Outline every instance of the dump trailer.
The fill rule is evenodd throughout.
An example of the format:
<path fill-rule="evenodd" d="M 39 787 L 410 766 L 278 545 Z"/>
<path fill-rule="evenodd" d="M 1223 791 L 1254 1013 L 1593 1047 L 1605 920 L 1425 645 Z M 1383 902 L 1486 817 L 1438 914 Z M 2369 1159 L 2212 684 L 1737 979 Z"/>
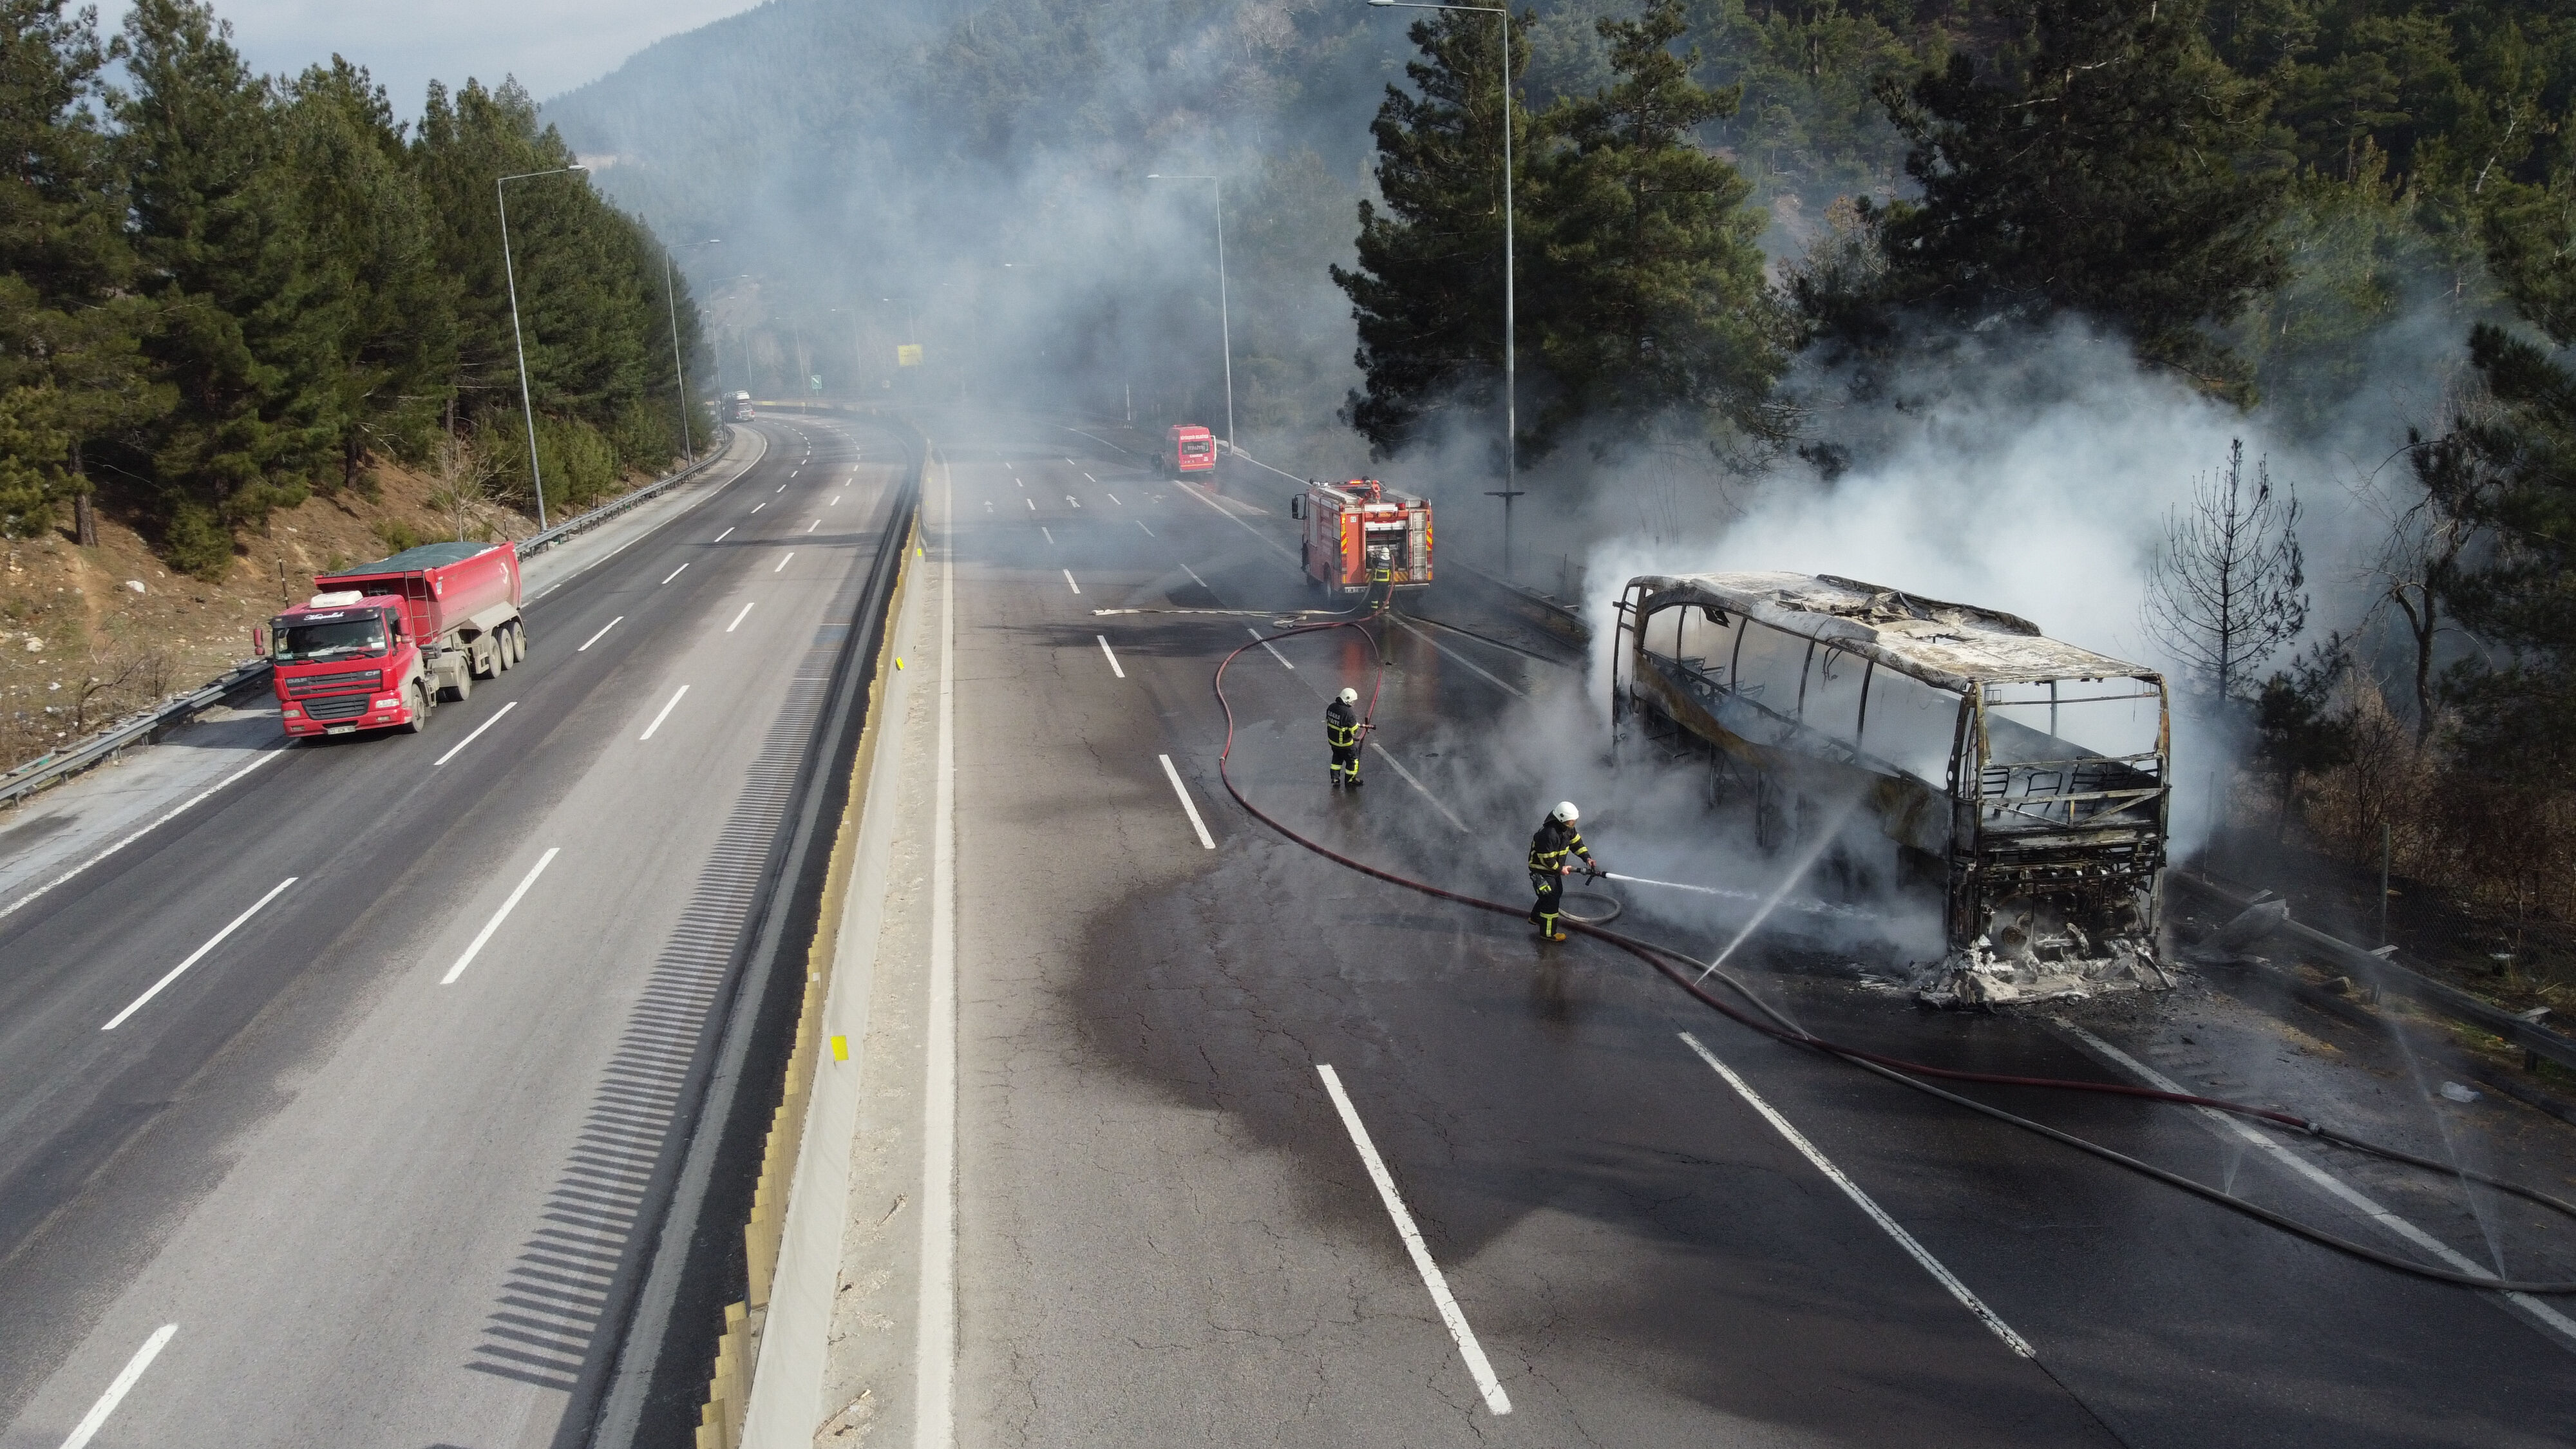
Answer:
<path fill-rule="evenodd" d="M 274 667 L 274 689 L 289 736 L 351 733 L 364 729 L 421 730 L 441 699 L 467 699 L 477 678 L 490 678 L 522 659 L 528 646 L 520 610 L 521 568 L 513 543 L 439 543 L 421 545 L 357 569 L 315 577 L 317 592 L 307 603 L 273 618 L 263 642 Z"/>
<path fill-rule="evenodd" d="M 1828 575 L 1744 572 L 1631 578 L 1622 592 L 1612 670 L 1614 734 L 1706 758 L 1712 794 L 1743 797 L 1765 847 L 1783 844 L 1851 801 L 1894 851 L 1897 878 L 1936 883 L 1943 895 L 1947 955 L 1917 968 L 1913 985 L 1927 1000 L 1975 1004 L 2174 984 L 2155 948 L 2169 805 L 2170 747 L 2168 687 L 2158 672 L 2051 639 L 2020 617 Z"/>
<path fill-rule="evenodd" d="M 1301 522 L 1301 566 L 1311 585 L 1329 594 L 1365 593 L 1377 571 L 1383 568 L 1395 588 L 1418 588 L 1432 583 L 1432 507 L 1427 499 L 1392 489 L 1376 479 L 1355 479 L 1337 483 L 1308 482 L 1302 493 L 1291 497 L 1291 515 Z"/>

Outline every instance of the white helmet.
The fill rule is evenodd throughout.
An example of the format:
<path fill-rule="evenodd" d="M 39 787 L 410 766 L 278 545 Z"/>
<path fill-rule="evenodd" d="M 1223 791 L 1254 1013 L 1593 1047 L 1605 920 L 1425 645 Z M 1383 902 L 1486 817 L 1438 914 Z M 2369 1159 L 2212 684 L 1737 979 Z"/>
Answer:
<path fill-rule="evenodd" d="M 1339 702 L 1347 705 L 1357 703 L 1358 696 L 1355 689 L 1346 687 L 1340 691 L 1338 696 Z"/>
<path fill-rule="evenodd" d="M 1551 812 L 1553 818 L 1561 823 L 1572 824 L 1579 820 L 1579 811 L 1572 801 L 1560 801 Z"/>

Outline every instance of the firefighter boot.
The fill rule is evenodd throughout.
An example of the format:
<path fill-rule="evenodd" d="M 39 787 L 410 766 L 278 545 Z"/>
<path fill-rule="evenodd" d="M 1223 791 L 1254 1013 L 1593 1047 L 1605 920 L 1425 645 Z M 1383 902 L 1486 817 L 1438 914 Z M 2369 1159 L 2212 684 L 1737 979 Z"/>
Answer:
<path fill-rule="evenodd" d="M 1548 942 L 1561 943 L 1570 940 L 1570 935 L 1557 929 L 1557 913 L 1550 912 L 1543 915 L 1540 922 L 1540 938 Z"/>

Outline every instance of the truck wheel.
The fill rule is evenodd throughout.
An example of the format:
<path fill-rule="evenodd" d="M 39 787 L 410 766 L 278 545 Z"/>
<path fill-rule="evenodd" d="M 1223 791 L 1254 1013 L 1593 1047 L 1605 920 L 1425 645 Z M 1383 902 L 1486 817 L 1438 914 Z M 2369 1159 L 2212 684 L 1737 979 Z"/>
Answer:
<path fill-rule="evenodd" d="M 496 631 L 494 642 L 495 674 L 506 672 L 517 662 L 512 645 L 512 631 L 507 625 Z"/>
<path fill-rule="evenodd" d="M 432 706 L 427 692 L 419 684 L 414 684 L 409 691 L 410 717 L 400 728 L 406 734 L 419 734 L 425 729 Z"/>
<path fill-rule="evenodd" d="M 527 646 L 524 627 L 522 623 L 515 622 L 508 627 L 507 632 L 513 663 L 523 662 L 527 654 Z"/>
<path fill-rule="evenodd" d="M 482 641 L 484 647 L 480 651 L 469 647 L 467 652 L 468 674 L 473 677 L 486 678 L 497 677 L 502 668 L 502 644 L 496 630 Z"/>
<path fill-rule="evenodd" d="M 467 668 L 456 675 L 455 680 L 448 692 L 451 699 L 456 702 L 461 703 L 469 699 L 473 687 L 474 671 L 469 657 Z"/>

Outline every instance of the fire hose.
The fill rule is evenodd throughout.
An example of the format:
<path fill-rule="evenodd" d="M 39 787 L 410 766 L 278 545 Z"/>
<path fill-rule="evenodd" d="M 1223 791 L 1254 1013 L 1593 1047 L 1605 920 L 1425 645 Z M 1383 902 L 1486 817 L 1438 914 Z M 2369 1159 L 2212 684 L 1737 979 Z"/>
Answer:
<path fill-rule="evenodd" d="M 2306 1134 L 2322 1142 L 2489 1187 L 2576 1219 L 2576 1206 L 2538 1189 L 2359 1138 L 2294 1113 L 2221 1099 L 2119 1083 L 1962 1071 L 1874 1053 L 1814 1035 L 1765 1001 L 1734 974 L 1661 945 L 1607 929 L 1617 910 L 1596 919 L 1564 914 L 1563 923 L 1641 960 L 1708 1008 L 1763 1036 L 1838 1059 L 1914 1090 L 2081 1151 L 2335 1251 L 2409 1275 L 2487 1291 L 2541 1295 L 2576 1294 L 2576 1281 L 2523 1281 L 2438 1267 L 2373 1248 L 2082 1137 L 1940 1087 L 1929 1080 L 2092 1093 L 2222 1112 Z M 1364 620 L 1348 619 L 1292 627 L 1232 649 L 1216 667 L 1212 684 L 1227 725 L 1218 771 L 1228 793 L 1251 816 L 1295 844 L 1356 872 L 1433 898 L 1507 916 L 1523 914 L 1521 908 L 1416 879 L 1361 861 L 1302 834 L 1256 805 L 1230 777 L 1236 719 L 1225 691 L 1225 675 L 1236 658 L 1249 649 L 1310 633 L 1366 626 Z M 1705 987 L 1712 975 L 1755 1009 L 1749 1013 Z M 1381 661 L 1368 713 L 1372 717 L 1385 670 Z"/>

